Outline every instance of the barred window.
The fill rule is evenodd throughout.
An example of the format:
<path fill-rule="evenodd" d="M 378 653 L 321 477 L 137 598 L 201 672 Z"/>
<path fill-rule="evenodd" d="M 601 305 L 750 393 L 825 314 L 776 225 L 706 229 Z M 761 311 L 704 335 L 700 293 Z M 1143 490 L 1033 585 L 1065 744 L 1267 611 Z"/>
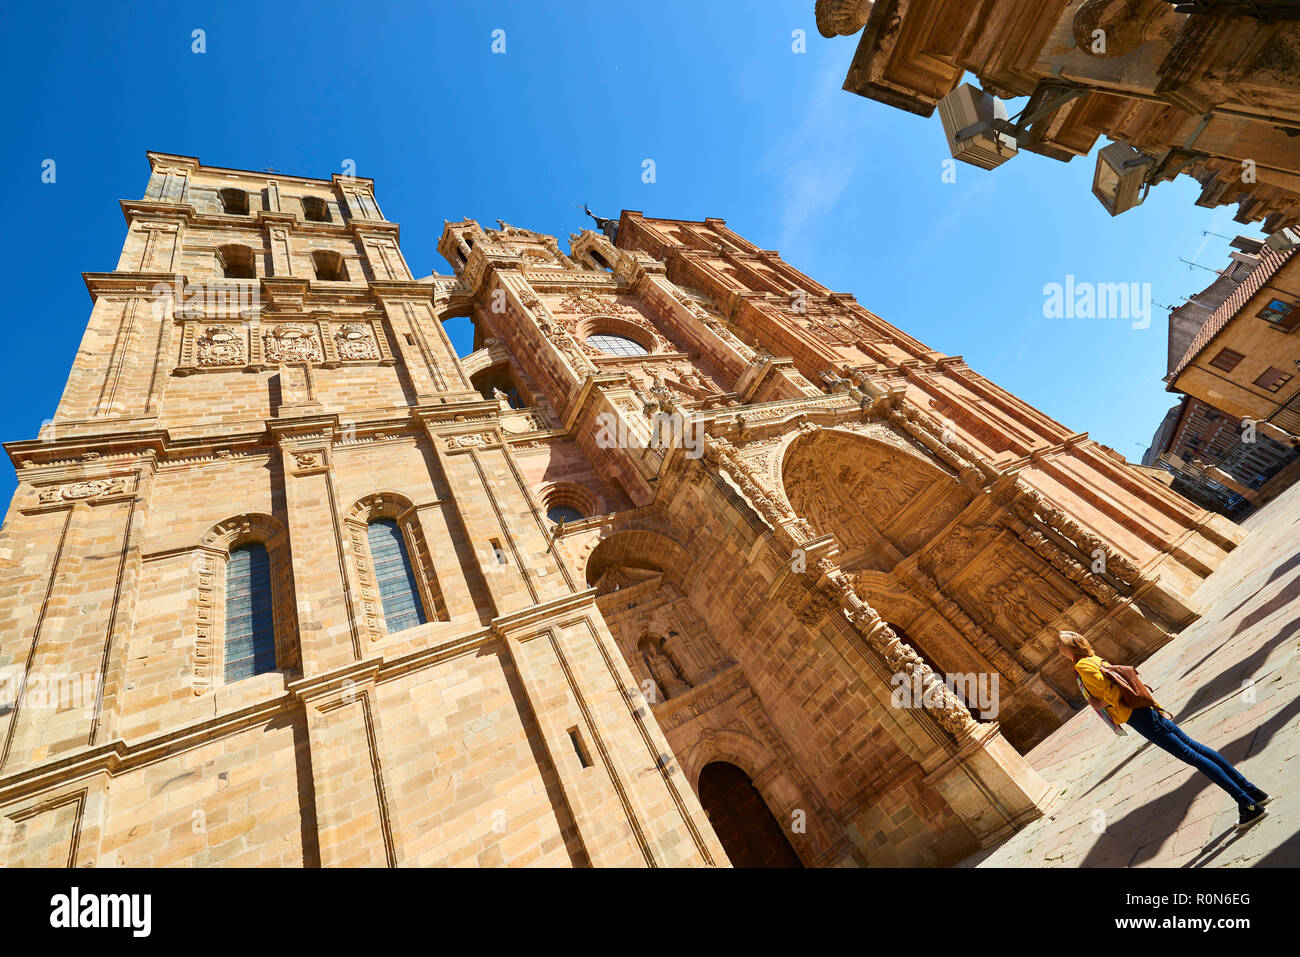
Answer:
<path fill-rule="evenodd" d="M 637 342 L 629 338 L 611 334 L 596 334 L 587 337 L 586 342 L 595 348 L 609 354 L 623 356 L 641 356 L 649 354 L 647 349 Z"/>
<path fill-rule="evenodd" d="M 270 559 L 265 546 L 253 543 L 237 548 L 231 552 L 226 571 L 226 608 L 225 681 L 228 683 L 277 669 L 271 590 Z"/>
<path fill-rule="evenodd" d="M 396 522 L 385 518 L 378 518 L 368 524 L 367 535 L 376 582 L 380 594 L 386 627 L 390 634 L 408 629 L 427 622 L 405 543 Z"/>

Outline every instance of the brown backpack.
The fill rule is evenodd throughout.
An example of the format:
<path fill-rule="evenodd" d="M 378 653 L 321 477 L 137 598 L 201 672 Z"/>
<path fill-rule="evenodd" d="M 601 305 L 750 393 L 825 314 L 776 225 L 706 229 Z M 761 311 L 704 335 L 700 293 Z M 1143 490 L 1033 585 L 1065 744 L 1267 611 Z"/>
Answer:
<path fill-rule="evenodd" d="M 1124 665 L 1113 665 L 1103 662 L 1100 671 L 1119 688 L 1121 704 L 1131 709 L 1152 708 L 1167 714 L 1156 702 L 1149 688 L 1144 684 L 1135 668 Z"/>

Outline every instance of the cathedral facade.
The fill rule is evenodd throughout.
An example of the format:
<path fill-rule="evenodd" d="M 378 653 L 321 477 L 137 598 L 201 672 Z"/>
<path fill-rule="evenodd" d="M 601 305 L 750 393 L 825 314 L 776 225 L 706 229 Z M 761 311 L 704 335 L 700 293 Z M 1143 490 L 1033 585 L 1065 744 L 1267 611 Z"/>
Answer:
<path fill-rule="evenodd" d="M 1241 537 L 1235 525 L 1186 501 L 1083 433 L 1077 433 L 743 238 L 720 221 L 659 220 L 630 210 L 559 242 L 527 228 L 447 222 L 439 246 L 455 275 L 413 277 L 367 178 L 312 179 L 209 167 L 190 157 L 153 153 L 145 198 L 122 202 L 129 230 L 116 270 L 84 275 L 94 305 L 59 408 L 35 438 L 5 445 L 20 479 L 0 537 L 0 863 L 10 866 L 410 866 L 433 865 L 650 866 L 949 864 L 998 841 L 1041 814 L 1049 791 L 1021 755 L 1082 706 L 1067 665 L 1053 655 L 1057 629 L 1082 631 L 1106 657 L 1137 662 L 1198 617 L 1193 591 Z M 460 316 L 474 321 L 474 350 L 459 357 L 442 324 Z"/>

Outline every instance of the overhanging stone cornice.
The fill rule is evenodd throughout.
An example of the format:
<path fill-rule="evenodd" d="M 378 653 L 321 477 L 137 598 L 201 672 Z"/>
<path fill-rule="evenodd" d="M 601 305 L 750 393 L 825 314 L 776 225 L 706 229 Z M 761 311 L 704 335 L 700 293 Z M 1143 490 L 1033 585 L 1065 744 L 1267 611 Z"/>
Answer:
<path fill-rule="evenodd" d="M 4 443 L 4 447 L 16 469 L 20 471 L 19 480 L 25 480 L 32 469 L 48 466 L 65 467 L 76 464 L 90 465 L 100 463 L 107 459 L 121 460 L 152 456 L 160 459 L 164 456 L 168 443 L 168 436 L 165 430 L 156 429 L 147 431 L 119 431 L 112 433 L 72 435 L 49 440 L 33 439 Z M 75 428 L 76 423 L 69 423 L 55 428 Z M 114 422 L 117 428 L 123 428 L 124 423 Z"/>
<path fill-rule="evenodd" d="M 171 291 L 181 290 L 183 296 L 184 291 L 190 283 L 188 277 L 180 273 L 115 271 L 117 272 L 86 272 L 82 274 L 86 287 L 93 300 L 97 300 L 100 295 L 112 294 L 125 295 L 153 295 L 157 286 L 164 285 Z"/>
<path fill-rule="evenodd" d="M 593 586 L 586 589 L 494 618 L 489 625 L 493 634 L 502 638 L 519 637 L 517 633 L 534 628 L 546 619 L 556 617 L 588 607 L 593 611 L 597 611 L 595 600 L 596 588 Z M 525 635 L 524 640 L 535 635 Z"/>

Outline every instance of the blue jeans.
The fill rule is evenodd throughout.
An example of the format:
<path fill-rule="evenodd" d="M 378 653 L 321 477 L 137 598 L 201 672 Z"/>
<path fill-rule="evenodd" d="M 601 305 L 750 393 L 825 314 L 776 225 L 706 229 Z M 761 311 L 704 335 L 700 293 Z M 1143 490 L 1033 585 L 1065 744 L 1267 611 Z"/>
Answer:
<path fill-rule="evenodd" d="M 1227 792 L 1241 805 L 1253 804 L 1253 799 L 1248 792 L 1262 793 L 1216 751 L 1189 737 L 1171 720 L 1152 708 L 1134 709 L 1127 724 L 1153 744 L 1206 774 L 1214 783 Z"/>

